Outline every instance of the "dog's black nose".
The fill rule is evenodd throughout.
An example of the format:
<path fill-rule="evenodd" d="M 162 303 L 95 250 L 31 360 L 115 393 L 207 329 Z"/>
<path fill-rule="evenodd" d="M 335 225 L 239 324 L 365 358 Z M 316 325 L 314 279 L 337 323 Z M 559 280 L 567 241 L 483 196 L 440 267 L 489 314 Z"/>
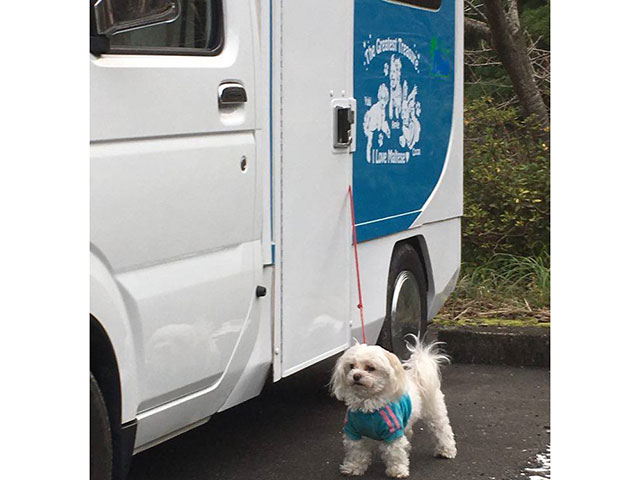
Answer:
<path fill-rule="evenodd" d="M 361 379 L 361 375 L 359 374 L 354 374 L 353 377 L 354 381 L 356 381 L 356 382 L 360 380 Z"/>

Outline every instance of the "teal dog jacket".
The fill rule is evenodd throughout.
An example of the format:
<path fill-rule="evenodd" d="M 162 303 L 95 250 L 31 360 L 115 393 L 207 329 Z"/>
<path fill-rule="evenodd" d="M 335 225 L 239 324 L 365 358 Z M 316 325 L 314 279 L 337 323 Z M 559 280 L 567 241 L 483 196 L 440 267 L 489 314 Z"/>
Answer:
<path fill-rule="evenodd" d="M 352 440 L 359 440 L 364 436 L 376 440 L 389 442 L 403 435 L 405 427 L 410 417 L 412 409 L 412 404 L 409 394 L 405 393 L 399 400 L 387 404 L 375 411 L 366 413 L 361 411 L 348 409 L 345 418 L 343 429 L 344 433 Z"/>

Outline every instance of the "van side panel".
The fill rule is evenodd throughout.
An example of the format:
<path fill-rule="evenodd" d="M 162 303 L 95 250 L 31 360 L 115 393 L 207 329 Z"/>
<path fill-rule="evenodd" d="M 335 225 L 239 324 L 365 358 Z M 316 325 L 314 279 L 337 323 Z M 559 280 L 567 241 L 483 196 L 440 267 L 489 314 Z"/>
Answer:
<path fill-rule="evenodd" d="M 358 103 L 357 129 L 361 139 L 354 155 L 353 177 L 357 232 L 359 241 L 365 241 L 405 230 L 414 222 L 442 175 L 448 150 L 453 115 L 455 70 L 455 2 L 444 0 L 437 11 L 381 0 L 355 0 L 354 70 L 354 94 Z"/>

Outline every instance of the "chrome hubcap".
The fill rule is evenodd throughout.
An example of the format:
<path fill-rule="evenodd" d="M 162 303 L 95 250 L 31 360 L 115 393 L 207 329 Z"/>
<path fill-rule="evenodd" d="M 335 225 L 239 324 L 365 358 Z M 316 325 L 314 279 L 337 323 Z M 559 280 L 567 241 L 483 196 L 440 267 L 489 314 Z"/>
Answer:
<path fill-rule="evenodd" d="M 420 288 L 414 275 L 409 270 L 403 270 L 398 276 L 395 283 L 391 307 L 391 339 L 394 352 L 401 358 L 405 359 L 409 357 L 409 352 L 406 346 L 405 336 L 411 333 L 417 335 L 419 332 L 421 316 Z"/>

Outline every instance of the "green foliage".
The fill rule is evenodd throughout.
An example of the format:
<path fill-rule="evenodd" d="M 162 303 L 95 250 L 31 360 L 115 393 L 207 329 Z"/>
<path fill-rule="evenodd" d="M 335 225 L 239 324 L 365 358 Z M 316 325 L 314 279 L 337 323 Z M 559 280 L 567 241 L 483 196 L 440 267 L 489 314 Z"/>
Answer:
<path fill-rule="evenodd" d="M 465 85 L 465 100 L 470 101 L 474 101 L 484 97 L 491 97 L 500 102 L 506 102 L 514 96 L 513 86 L 511 81 L 504 68 L 501 64 L 493 65 L 489 64 L 485 66 L 475 66 L 473 67 L 465 66 L 465 79 L 471 79 Z"/>
<path fill-rule="evenodd" d="M 548 254 L 550 247 L 550 153 L 539 126 L 528 120 L 521 120 L 516 107 L 496 108 L 491 98 L 483 98 L 467 104 L 465 108 L 464 214 L 462 240 L 464 262 L 472 266 L 484 265 L 497 253 L 515 255 L 523 257 L 540 257 Z"/>
<path fill-rule="evenodd" d="M 530 5 L 526 2 L 522 2 L 525 4 L 520 15 L 521 26 L 528 32 L 535 42 L 540 37 L 540 41 L 537 47 L 550 50 L 551 41 L 550 36 L 550 1 L 538 1 Z"/>

